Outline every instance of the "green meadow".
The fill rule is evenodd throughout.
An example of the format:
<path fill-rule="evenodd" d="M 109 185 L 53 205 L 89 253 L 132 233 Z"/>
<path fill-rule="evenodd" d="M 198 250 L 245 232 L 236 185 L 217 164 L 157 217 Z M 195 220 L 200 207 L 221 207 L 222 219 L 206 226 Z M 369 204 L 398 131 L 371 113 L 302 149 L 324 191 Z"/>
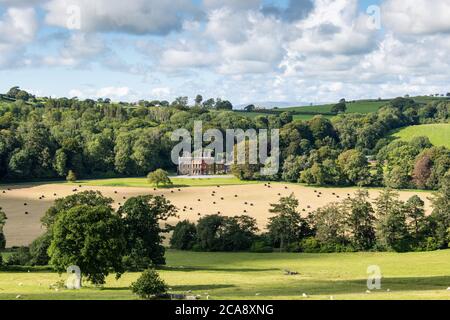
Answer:
<path fill-rule="evenodd" d="M 228 176 L 223 177 L 199 178 L 183 178 L 171 177 L 172 182 L 175 187 L 203 187 L 221 185 L 221 186 L 234 185 L 253 184 L 260 183 L 257 181 L 242 181 L 236 177 Z M 144 187 L 148 188 L 153 187 L 144 176 L 141 178 L 123 178 L 105 179 L 85 180 L 81 180 L 74 183 L 68 183 L 70 184 L 88 186 L 98 186 L 103 187 L 107 186 L 116 187 Z"/>
<path fill-rule="evenodd" d="M 448 123 L 446 124 L 432 124 L 413 126 L 407 127 L 393 133 L 393 137 L 397 138 L 404 141 L 410 141 L 414 138 L 422 136 L 428 137 L 433 145 L 438 146 L 444 146 L 450 149 L 450 124 Z"/>
<path fill-rule="evenodd" d="M 400 254 L 396 253 L 355 253 L 321 254 L 271 253 L 266 254 L 246 253 L 204 253 L 167 251 L 167 266 L 160 270 L 161 277 L 167 282 L 172 293 L 186 293 L 190 291 L 189 295 L 199 295 L 201 299 L 241 299 L 298 299 L 329 300 L 374 299 L 378 300 L 397 299 L 433 299 L 450 300 L 450 272 L 450 250 L 433 252 Z M 49 272 L 31 272 L 0 272 L 0 299 L 94 299 L 136 299 L 129 289 L 130 284 L 137 279 L 139 273 L 126 273 L 117 281 L 113 275 L 109 276 L 106 285 L 100 288 L 86 284 L 82 290 L 76 291 L 50 288 L 51 285 L 67 277 Z M 382 272 L 381 289 L 367 292 L 367 267 L 377 265 Z M 296 271 L 299 275 L 291 276 L 285 275 L 285 270 Z"/>

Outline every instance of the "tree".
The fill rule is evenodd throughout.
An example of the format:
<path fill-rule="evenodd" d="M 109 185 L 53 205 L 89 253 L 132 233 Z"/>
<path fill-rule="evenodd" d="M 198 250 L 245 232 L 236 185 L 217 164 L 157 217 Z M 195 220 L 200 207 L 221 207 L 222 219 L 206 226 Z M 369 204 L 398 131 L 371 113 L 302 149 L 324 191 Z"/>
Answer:
<path fill-rule="evenodd" d="M 373 248 L 376 241 L 376 237 L 374 225 L 376 219 L 374 215 L 374 210 L 370 201 L 369 200 L 369 194 L 367 190 L 358 190 L 355 197 L 344 202 L 344 206 L 348 212 L 348 224 L 350 235 L 351 233 L 350 240 L 353 247 L 358 250 L 368 250 Z"/>
<path fill-rule="evenodd" d="M 152 265 L 161 265 L 165 264 L 164 254 L 165 250 L 162 244 L 163 239 L 162 234 L 168 231 L 160 228 L 160 222 L 165 221 L 176 214 L 177 210 L 170 202 L 163 197 L 147 195 L 149 196 L 140 196 L 128 199 L 123 206 L 119 209 L 118 214 L 122 218 L 126 243 L 126 250 L 124 259 L 125 265 L 128 269 L 133 270 L 145 269 Z"/>
<path fill-rule="evenodd" d="M 50 246 L 52 239 L 52 235 L 50 232 L 46 232 L 32 242 L 29 248 L 30 255 L 31 257 L 30 264 L 34 266 L 46 266 L 49 264 L 50 258 L 48 255 L 48 249 Z"/>
<path fill-rule="evenodd" d="M 122 257 L 125 251 L 126 244 L 123 225 L 121 219 L 113 211 L 111 207 L 107 206 L 94 206 L 80 205 L 72 208 L 59 214 L 52 229 L 52 240 L 48 252 L 50 259 L 50 265 L 59 273 L 65 272 L 69 266 L 74 265 L 80 267 L 82 275 L 94 284 L 104 284 L 106 276 L 112 271 L 116 273 L 116 277 L 120 277 L 123 272 Z"/>
<path fill-rule="evenodd" d="M 427 222 L 425 215 L 424 202 L 419 196 L 416 195 L 412 197 L 405 203 L 404 208 L 406 214 L 408 229 L 413 241 L 416 246 L 420 244 L 424 239 L 428 231 L 428 227 Z"/>
<path fill-rule="evenodd" d="M 75 173 L 71 170 L 70 169 L 66 178 L 67 181 L 70 182 L 75 182 L 77 181 L 77 177 Z"/>
<path fill-rule="evenodd" d="M 72 208 L 77 206 L 84 205 L 92 207 L 101 206 L 106 206 L 111 207 L 112 203 L 114 202 L 113 199 L 105 197 L 98 191 L 85 191 L 79 193 L 68 196 L 64 198 L 57 199 L 54 203 L 54 205 L 47 210 L 45 214 L 41 219 L 42 224 L 46 227 L 48 231 L 51 231 L 53 225 L 57 218 L 62 212 L 67 211 Z"/>
<path fill-rule="evenodd" d="M 168 288 L 166 284 L 159 276 L 157 272 L 153 269 L 147 269 L 141 275 L 136 282 L 132 283 L 131 288 L 133 293 L 137 295 L 142 299 L 150 299 L 158 295 L 161 295 L 167 292 Z"/>
<path fill-rule="evenodd" d="M 215 108 L 218 110 L 233 110 L 233 105 L 228 100 L 224 100 L 222 101 L 221 99 L 217 99 L 216 102 Z"/>
<path fill-rule="evenodd" d="M 221 233 L 221 251 L 240 251 L 249 250 L 256 236 L 256 232 L 258 232 L 257 224 L 255 219 L 251 217 L 243 215 L 244 216 L 227 217 L 224 221 L 223 229 Z"/>
<path fill-rule="evenodd" d="M 0 250 L 4 250 L 6 245 L 6 239 L 3 232 L 3 228 L 6 223 L 7 218 L 5 213 L 0 209 Z"/>
<path fill-rule="evenodd" d="M 161 169 L 157 169 L 157 170 L 148 174 L 147 178 L 150 184 L 152 184 L 158 187 L 161 185 L 165 186 L 169 186 L 172 185 L 172 181 L 170 180 L 169 175 L 166 171 Z"/>
<path fill-rule="evenodd" d="M 398 200 L 398 194 L 389 189 L 386 189 L 380 193 L 379 197 L 375 201 L 376 210 L 378 222 L 377 223 L 377 239 L 381 248 L 384 248 L 388 250 L 393 250 L 399 252 L 406 252 L 409 248 L 409 236 L 405 213 L 403 207 L 403 203 Z"/>
<path fill-rule="evenodd" d="M 220 251 L 221 245 L 220 233 L 225 221 L 225 217 L 218 215 L 208 215 L 198 220 L 197 227 L 197 235 L 198 245 L 201 250 L 206 251 Z"/>
<path fill-rule="evenodd" d="M 450 247 L 450 236 L 449 232 L 450 224 L 450 173 L 447 173 L 444 177 L 441 188 L 432 199 L 433 209 L 430 219 L 431 224 L 430 229 L 433 230 L 433 236 L 437 242 L 439 248 L 444 249 Z"/>
<path fill-rule="evenodd" d="M 202 103 L 203 99 L 202 94 L 201 96 L 200 94 L 196 96 L 195 100 L 195 104 L 196 106 L 200 106 Z"/>
<path fill-rule="evenodd" d="M 280 251 L 282 251 L 290 247 L 290 244 L 294 241 L 301 241 L 302 239 L 310 234 L 310 229 L 308 224 L 297 211 L 299 204 L 298 200 L 295 197 L 293 193 L 288 197 L 281 197 L 279 203 L 271 204 L 272 208 L 268 211 L 277 215 L 269 218 L 269 222 L 267 226 L 269 234 L 273 240 L 279 243 Z"/>
<path fill-rule="evenodd" d="M 321 245 L 335 251 L 342 246 L 346 246 L 349 242 L 348 236 L 347 215 L 343 207 L 336 203 L 332 203 L 314 212 L 310 220 L 313 221 L 313 227 L 316 234 L 315 236 Z"/>
<path fill-rule="evenodd" d="M 211 98 L 209 99 L 204 102 L 203 103 L 204 108 L 209 109 L 213 109 L 215 104 L 215 99 Z"/>
<path fill-rule="evenodd" d="M 196 228 L 195 224 L 192 223 L 187 220 L 178 222 L 174 229 L 172 236 L 170 240 L 170 244 L 173 249 L 182 250 L 191 250 L 195 244 L 197 235 Z"/>
<path fill-rule="evenodd" d="M 367 159 L 363 153 L 357 150 L 348 150 L 339 155 L 338 162 L 339 167 L 349 183 L 355 184 L 360 186 L 364 186 L 370 184 L 370 174 L 369 165 Z"/>
<path fill-rule="evenodd" d="M 331 112 L 336 114 L 341 113 L 345 113 L 347 109 L 346 102 L 346 100 L 345 99 L 341 99 L 340 102 L 332 107 Z"/>
<path fill-rule="evenodd" d="M 256 106 L 252 104 L 249 105 L 244 108 L 244 110 L 247 112 L 252 112 L 256 110 Z"/>
<path fill-rule="evenodd" d="M 188 106 L 188 102 L 189 100 L 187 96 L 181 96 L 183 97 L 178 97 L 172 102 L 172 106 L 175 106 L 173 107 L 181 109 L 183 110 L 187 108 Z"/>

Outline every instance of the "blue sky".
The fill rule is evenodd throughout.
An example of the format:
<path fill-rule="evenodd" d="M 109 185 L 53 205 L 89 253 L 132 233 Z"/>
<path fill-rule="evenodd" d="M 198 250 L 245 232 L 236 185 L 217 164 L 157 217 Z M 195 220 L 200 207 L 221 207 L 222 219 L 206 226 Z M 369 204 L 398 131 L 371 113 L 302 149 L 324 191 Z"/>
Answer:
<path fill-rule="evenodd" d="M 77 96 L 81 98 L 110 97 L 114 100 L 164 99 L 171 100 L 184 94 L 192 98 L 198 93 L 206 97 L 220 97 L 241 104 L 269 101 L 280 102 L 332 102 L 344 97 L 350 99 L 388 97 L 419 94 L 444 93 L 449 92 L 450 22 L 450 3 L 446 0 L 425 1 L 372 0 L 130 0 L 0 0 L 0 91 L 4 92 L 16 84 L 38 95 L 53 96 Z M 379 12 L 367 12 L 368 6 L 378 6 Z"/>

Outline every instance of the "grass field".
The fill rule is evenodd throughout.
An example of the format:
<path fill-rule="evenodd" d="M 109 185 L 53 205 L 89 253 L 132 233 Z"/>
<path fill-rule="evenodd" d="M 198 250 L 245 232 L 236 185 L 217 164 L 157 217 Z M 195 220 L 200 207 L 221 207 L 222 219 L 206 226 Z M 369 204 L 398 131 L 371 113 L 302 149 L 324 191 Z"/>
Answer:
<path fill-rule="evenodd" d="M 385 101 L 360 100 L 355 102 L 347 102 L 347 113 L 363 113 L 363 114 L 375 112 L 383 106 L 389 102 Z M 283 109 L 283 111 L 306 112 L 330 113 L 332 108 L 335 104 L 330 104 L 326 105 L 310 106 L 299 107 L 295 107 Z"/>
<path fill-rule="evenodd" d="M 221 186 L 231 185 L 235 185 L 254 184 L 259 182 L 255 181 L 242 181 L 235 177 L 227 176 L 222 177 L 203 178 L 184 178 L 170 177 L 175 187 L 189 187 L 210 186 L 223 185 Z M 67 183 L 74 185 L 94 186 L 117 187 L 138 187 L 153 188 L 153 186 L 148 182 L 147 178 L 117 178 L 113 179 L 84 180 L 82 180 L 75 183 Z"/>
<path fill-rule="evenodd" d="M 424 136 L 428 137 L 433 145 L 438 146 L 444 146 L 450 149 L 450 124 L 426 124 L 428 125 L 411 126 L 400 130 L 394 133 L 393 137 L 400 139 L 404 141 L 409 141 L 416 137 Z"/>
<path fill-rule="evenodd" d="M 159 272 L 174 293 L 184 293 L 191 289 L 193 295 L 201 295 L 201 299 L 206 299 L 207 294 L 213 299 L 328 299 L 332 297 L 337 300 L 358 299 L 450 299 L 450 293 L 447 289 L 450 285 L 450 250 L 425 253 L 411 253 L 405 254 L 385 253 L 313 254 L 272 253 L 268 254 L 234 253 L 201 253 L 170 251 L 167 254 L 167 266 Z M 136 299 L 127 287 L 140 275 L 135 273 L 127 273 L 117 281 L 111 275 L 104 287 L 100 289 L 88 285 L 80 291 L 59 290 L 49 289 L 50 285 L 62 279 L 57 274 L 46 272 L 19 273 L 15 272 L 0 272 L 0 299 L 15 299 L 19 294 L 21 299 Z M 367 268 L 372 265 L 380 266 L 382 274 L 382 289 L 367 293 Z M 284 276 L 284 269 L 299 272 L 297 276 Z M 307 298 L 303 297 L 303 293 L 307 294 Z"/>

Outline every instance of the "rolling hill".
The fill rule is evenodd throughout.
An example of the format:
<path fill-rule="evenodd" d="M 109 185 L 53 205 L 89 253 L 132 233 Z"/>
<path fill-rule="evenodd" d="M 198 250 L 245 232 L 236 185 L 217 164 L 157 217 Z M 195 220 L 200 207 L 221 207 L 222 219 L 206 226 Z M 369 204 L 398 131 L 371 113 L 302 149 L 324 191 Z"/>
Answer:
<path fill-rule="evenodd" d="M 450 124 L 448 123 L 446 124 L 432 124 L 413 126 L 407 127 L 393 133 L 392 136 L 398 139 L 405 141 L 409 141 L 416 137 L 424 136 L 428 137 L 433 145 L 438 146 L 444 146 L 450 149 Z"/>

